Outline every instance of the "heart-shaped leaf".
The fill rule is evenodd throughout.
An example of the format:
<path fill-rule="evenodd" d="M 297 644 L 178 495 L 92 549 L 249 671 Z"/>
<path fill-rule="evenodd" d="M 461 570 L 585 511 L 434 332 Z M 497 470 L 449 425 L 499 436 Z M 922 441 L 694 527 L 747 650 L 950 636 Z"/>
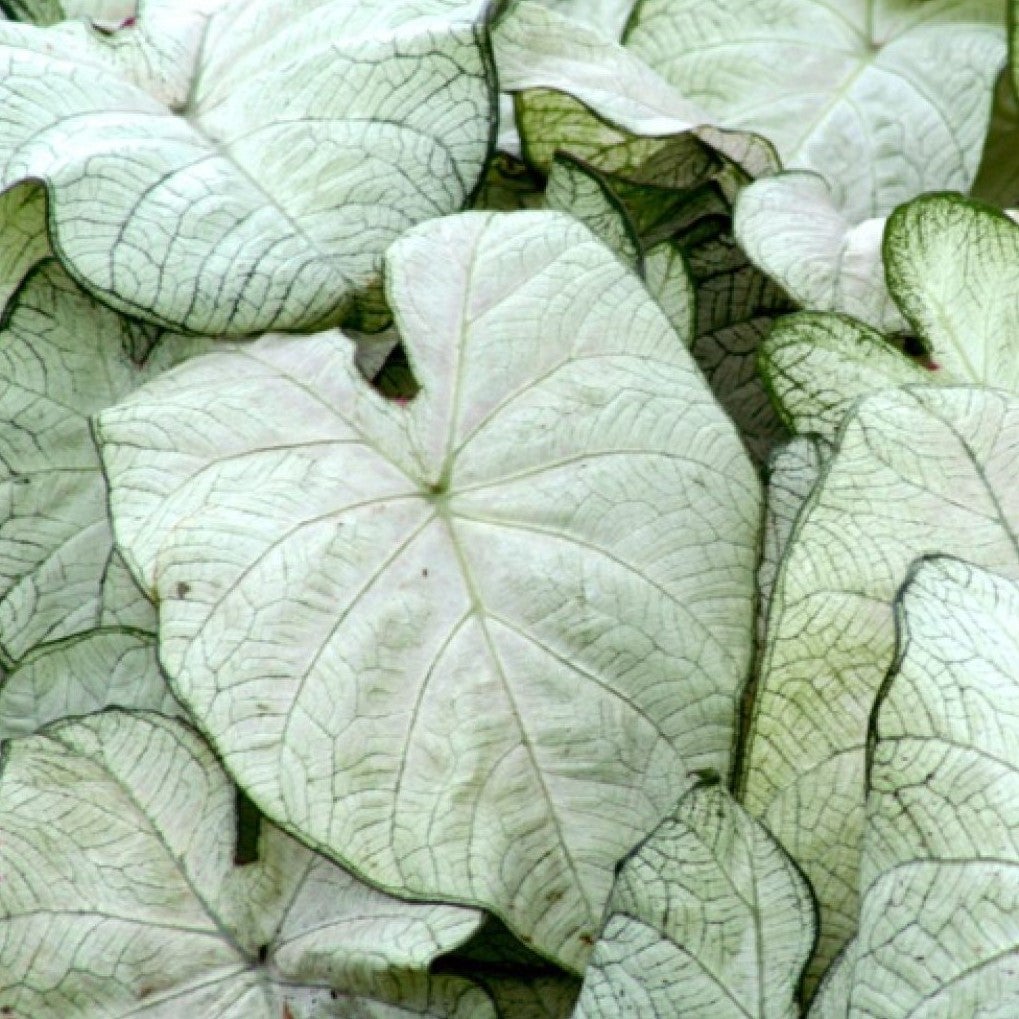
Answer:
<path fill-rule="evenodd" d="M 967 189 L 974 179 L 988 122 L 992 90 L 1007 48 L 1000 0 L 949 0 L 904 4 L 897 0 L 872 0 L 838 8 L 822 0 L 767 0 L 749 5 L 743 0 L 642 0 L 637 4 L 624 41 L 626 48 L 670 82 L 687 99 L 702 106 L 723 126 L 764 135 L 775 145 L 786 167 L 816 171 L 829 182 L 836 208 L 853 223 L 886 213 L 921 192 L 945 188 Z"/>
<path fill-rule="evenodd" d="M 37 179 L 48 188 L 53 245 L 73 277 L 117 309 L 197 333 L 241 335 L 274 327 L 296 329 L 337 320 L 355 292 L 377 283 L 381 251 L 409 225 L 462 208 L 479 177 L 494 127 L 493 88 L 483 32 L 482 1 L 424 0 L 302 0 L 280 5 L 276 0 L 191 0 L 184 10 L 163 0 L 142 5 L 137 26 L 103 44 L 63 25 L 47 28 L 0 22 L 0 186 Z"/>
<path fill-rule="evenodd" d="M 0 1014 L 47 1019 L 112 1019 L 214 1016 L 218 1019 L 319 1019 L 360 1014 L 357 998 L 372 998 L 395 1006 L 367 1013 L 392 1019 L 410 1014 L 460 1019 L 495 1016 L 485 993 L 459 979 L 426 975 L 434 956 L 463 942 L 480 926 L 481 913 L 453 906 L 399 902 L 371 889 L 271 825 L 263 823 L 256 862 L 236 866 L 235 790 L 209 747 L 187 725 L 160 715 L 114 711 L 55 725 L 43 734 L 7 742 L 0 760 L 0 821 L 2 825 L 0 903 Z"/>
<path fill-rule="evenodd" d="M 451 216 L 408 232 L 386 255 L 388 295 L 421 391 L 406 407 L 386 402 L 363 382 L 342 339 L 268 337 L 251 346 L 191 361 L 100 417 L 118 539 L 145 587 L 160 601 L 161 657 L 181 695 L 251 796 L 268 814 L 387 888 L 484 904 L 538 950 L 578 970 L 589 955 L 616 861 L 665 814 L 696 768 L 728 769 L 737 697 L 750 657 L 760 487 L 741 444 L 667 320 L 638 280 L 579 223 L 556 213 Z"/>

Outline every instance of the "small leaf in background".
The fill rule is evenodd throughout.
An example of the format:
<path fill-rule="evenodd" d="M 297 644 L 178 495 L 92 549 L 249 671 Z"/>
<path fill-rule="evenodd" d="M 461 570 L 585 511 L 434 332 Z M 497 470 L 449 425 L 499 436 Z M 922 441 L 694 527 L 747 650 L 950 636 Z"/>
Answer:
<path fill-rule="evenodd" d="M 142 1014 L 169 1019 L 187 1015 L 224 1019 L 310 1019 L 332 1015 L 433 1016 L 448 1019 L 496 1019 L 487 994 L 460 979 L 427 975 L 434 956 L 465 941 L 480 925 L 481 913 L 454 906 L 399 902 L 373 890 L 264 821 L 257 862 L 234 867 L 234 789 L 209 747 L 184 723 L 153 714 L 108 713 L 55 725 L 42 734 L 7 742 L 0 760 L 0 964 L 0 1012 L 37 1019 L 119 1019 Z M 372 1012 L 370 999 L 393 1006 Z"/>
<path fill-rule="evenodd" d="M 814 907 L 807 881 L 769 834 L 716 783 L 698 785 L 684 797 L 675 811 L 624 861 L 609 901 L 605 925 L 588 969 L 575 1015 L 576 1019 L 728 1019 L 791 1019 L 798 1015 L 796 994 L 816 933 Z"/>
<path fill-rule="evenodd" d="M 885 217 L 872 217 L 857 223 L 847 218 L 835 205 L 826 181 L 812 173 L 791 171 L 754 181 L 741 192 L 735 206 L 733 230 L 737 240 L 755 266 L 777 282 L 804 309 L 838 312 L 850 315 L 879 330 L 898 331 L 906 325 L 885 284 L 882 251 Z"/>
<path fill-rule="evenodd" d="M 797 520 L 775 586 L 742 767 L 742 802 L 763 822 L 805 871 L 819 900 L 822 921 L 819 949 L 807 980 L 811 988 L 856 928 L 858 903 L 857 888 L 864 806 L 864 767 L 867 727 L 874 701 L 894 656 L 893 601 L 913 559 L 926 554 L 947 552 L 1019 578 L 1019 398 L 980 387 L 913 387 L 886 390 L 863 401 L 844 427 L 837 448 Z"/>
<path fill-rule="evenodd" d="M 801 312 L 780 319 L 761 347 L 759 362 L 762 377 L 779 411 L 791 430 L 798 434 L 817 434 L 834 443 L 844 418 L 858 400 L 886 388 L 910 384 L 940 384 L 951 381 L 940 368 L 934 371 L 907 357 L 884 336 L 860 322 L 845 316 L 828 313 Z"/>
<path fill-rule="evenodd" d="M 937 557 L 916 566 L 898 604 L 899 644 L 897 660 L 874 718 L 861 883 L 862 904 L 849 1016 L 853 1019 L 905 1019 L 916 1015 L 1005 1017 L 1019 1012 L 1019 921 L 1019 583 L 957 560 Z"/>
<path fill-rule="evenodd" d="M 749 667 L 760 507 L 758 480 L 740 442 L 666 318 L 638 280 L 585 227 L 560 213 L 523 213 L 450 216 L 410 231 L 386 256 L 388 295 L 420 393 L 403 406 L 384 399 L 362 381 L 346 342 L 334 335 L 275 337 L 186 363 L 100 418 L 118 538 L 139 579 L 160 604 L 160 656 L 178 692 L 264 813 L 391 890 L 485 905 L 536 950 L 579 972 L 590 953 L 616 861 L 658 822 L 699 767 L 728 771 L 738 695 Z"/>

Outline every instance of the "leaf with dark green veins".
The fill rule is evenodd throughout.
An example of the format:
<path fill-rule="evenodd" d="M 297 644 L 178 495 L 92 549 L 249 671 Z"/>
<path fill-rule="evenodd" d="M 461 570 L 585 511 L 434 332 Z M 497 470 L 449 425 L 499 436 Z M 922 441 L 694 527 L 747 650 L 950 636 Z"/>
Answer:
<path fill-rule="evenodd" d="M 1019 1011 L 1019 927 L 1016 922 L 1019 877 L 1019 583 L 955 559 L 936 557 L 916 566 L 896 608 L 900 637 L 896 663 L 874 717 L 861 877 L 862 902 L 849 1019 L 903 1019 L 916 1016 L 1005 1018 Z"/>
<path fill-rule="evenodd" d="M 413 1014 L 446 1019 L 496 1019 L 488 995 L 462 980 L 426 974 L 433 957 L 467 939 L 482 921 L 481 913 L 461 907 L 400 902 L 370 888 L 274 827 L 263 822 L 257 862 L 235 867 L 234 788 L 210 749 L 190 727 L 157 714 L 108 712 L 52 726 L 45 733 L 7 742 L 0 758 L 0 823 L 2 827 L 0 901 L 0 1013 L 42 1019 L 122 1019 L 142 1015 L 163 1019 L 187 1015 L 234 1019 L 308 1019 L 365 1014 L 392 1019 Z"/>
<path fill-rule="evenodd" d="M 749 666 L 760 509 L 759 483 L 742 445 L 668 321 L 639 281 L 582 225 L 560 213 L 522 213 L 450 216 L 410 231 L 386 256 L 390 303 L 420 392 L 404 406 L 382 399 L 359 375 L 348 346 L 334 336 L 278 337 L 188 362 L 99 418 L 118 539 L 145 589 L 160 601 L 160 657 L 175 686 L 255 802 L 270 816 L 388 889 L 485 905 L 539 952 L 578 971 L 590 953 L 616 861 L 668 811 L 694 768 L 729 769 L 737 698 Z"/>
<path fill-rule="evenodd" d="M 481 173 L 495 129 L 494 95 L 482 0 L 294 0 L 282 5 L 273 0 L 149 0 L 140 8 L 137 26 L 103 40 L 73 22 L 45 28 L 0 21 L 0 187 L 37 179 L 48 189 L 53 246 L 73 277 L 118 310 L 191 332 L 239 336 L 272 328 L 307 329 L 336 323 L 360 291 L 377 285 L 381 253 L 407 226 L 463 208 Z"/>
<path fill-rule="evenodd" d="M 743 764 L 743 803 L 769 827 L 810 878 L 821 907 L 821 940 L 809 980 L 813 985 L 857 926 L 857 890 L 864 805 L 864 763 L 868 718 L 895 651 L 893 601 L 912 561 L 923 554 L 948 552 L 1019 578 L 1019 491 L 1013 481 L 1019 473 L 1019 398 L 980 387 L 915 387 L 888 390 L 864 400 L 843 428 L 836 451 L 799 516 L 778 574 Z"/>
<path fill-rule="evenodd" d="M 806 880 L 770 835 L 717 784 L 697 786 L 622 865 L 609 902 L 605 926 L 586 975 L 575 1017 L 579 1019 L 673 1019 L 792 1019 L 800 1013 L 794 999 L 815 938 L 815 911 Z"/>

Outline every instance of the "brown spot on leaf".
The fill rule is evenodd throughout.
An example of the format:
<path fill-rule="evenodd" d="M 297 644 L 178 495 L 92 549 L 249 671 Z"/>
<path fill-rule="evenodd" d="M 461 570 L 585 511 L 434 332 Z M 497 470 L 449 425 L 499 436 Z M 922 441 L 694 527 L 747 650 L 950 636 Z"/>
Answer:
<path fill-rule="evenodd" d="M 191 590 L 190 585 L 185 582 L 179 582 L 176 586 L 176 594 L 178 599 L 185 599 Z"/>

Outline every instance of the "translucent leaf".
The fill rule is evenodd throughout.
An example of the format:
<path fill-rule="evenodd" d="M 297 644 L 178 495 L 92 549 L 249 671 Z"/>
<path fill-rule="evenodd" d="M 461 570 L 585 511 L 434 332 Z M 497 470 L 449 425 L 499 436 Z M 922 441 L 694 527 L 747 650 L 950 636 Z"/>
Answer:
<path fill-rule="evenodd" d="M 420 393 L 405 406 L 386 401 L 364 383 L 343 343 L 330 336 L 279 337 L 189 362 L 100 417 L 118 537 L 139 578 L 160 602 L 161 657 L 172 681 L 254 800 L 271 816 L 388 888 L 485 904 L 527 943 L 570 968 L 581 968 L 594 940 L 616 861 L 668 811 L 693 768 L 728 768 L 737 695 L 749 665 L 759 504 L 758 481 L 739 441 L 665 317 L 638 280 L 580 224 L 558 213 L 450 216 L 410 231 L 386 256 L 388 293 Z"/>
<path fill-rule="evenodd" d="M 806 881 L 764 828 L 742 810 L 719 783 L 694 787 L 677 808 L 623 864 L 609 902 L 607 920 L 584 981 L 575 1019 L 614 1019 L 618 1017 L 712 1019 L 793 1019 L 800 1014 L 794 998 L 815 937 L 814 907 Z"/>
<path fill-rule="evenodd" d="M 186 725 L 159 715 L 110 712 L 50 727 L 45 733 L 5 744 L 0 775 L 3 877 L 0 888 L 0 1011 L 42 1019 L 114 1019 L 145 1014 L 160 1019 L 190 1015 L 232 1019 L 313 1019 L 330 1015 L 495 1017 L 485 994 L 462 981 L 426 975 L 434 955 L 467 939 L 482 919 L 479 913 L 454 906 L 404 903 L 374 891 L 269 824 L 263 823 L 257 862 L 235 866 L 234 789 L 209 747 Z M 396 1007 L 357 1010 L 363 997 Z"/>
<path fill-rule="evenodd" d="M 864 802 L 864 761 L 868 718 L 894 653 L 893 599 L 915 557 L 944 551 L 1019 577 L 1019 493 L 1014 482 L 1019 470 L 1019 399 L 980 387 L 913 387 L 884 391 L 865 400 L 845 425 L 836 451 L 798 519 L 776 583 L 743 766 L 743 799 L 803 868 L 818 895 L 822 921 L 819 953 L 812 967 L 812 984 L 856 928 L 858 873 Z"/>
<path fill-rule="evenodd" d="M 101 42 L 80 25 L 45 28 L 0 22 L 0 186 L 39 179 L 49 191 L 54 246 L 73 277 L 118 310 L 197 333 L 242 335 L 272 328 L 305 329 L 339 320 L 356 292 L 377 284 L 381 251 L 409 225 L 462 208 L 477 182 L 495 127 L 491 74 L 481 25 L 482 3 L 451 0 L 303 0 L 282 5 L 273 0 L 191 0 L 185 5 L 149 0 L 135 27 Z"/>
<path fill-rule="evenodd" d="M 1014 327 L 1019 314 L 1019 226 L 1000 211 L 954 195 L 925 196 L 896 211 L 888 220 L 885 247 L 885 263 L 889 288 L 904 314 L 934 360 L 948 377 L 1005 388 L 1019 394 L 1019 340 Z"/>

